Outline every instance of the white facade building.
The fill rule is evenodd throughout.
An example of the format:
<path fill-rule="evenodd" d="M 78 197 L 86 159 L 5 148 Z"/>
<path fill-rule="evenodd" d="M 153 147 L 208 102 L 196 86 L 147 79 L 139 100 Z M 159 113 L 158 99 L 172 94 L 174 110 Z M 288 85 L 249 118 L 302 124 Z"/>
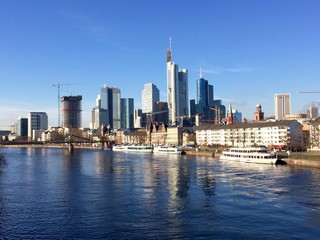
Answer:
<path fill-rule="evenodd" d="M 152 113 L 155 111 L 155 107 L 156 103 L 160 101 L 160 93 L 159 89 L 155 85 L 151 83 L 148 83 L 144 85 L 144 89 L 142 91 L 142 112 L 145 113 Z"/>
<path fill-rule="evenodd" d="M 282 120 L 284 121 L 239 124 L 231 125 L 203 125 L 196 128 L 196 140 L 198 145 L 210 145 L 233 146 L 239 147 L 256 146 L 266 146 L 268 147 L 273 145 L 282 146 L 286 146 L 290 148 L 303 148 L 303 138 L 302 125 L 296 121 Z"/>
<path fill-rule="evenodd" d="M 274 101 L 275 119 L 278 120 L 283 120 L 287 114 L 288 115 L 291 114 L 291 99 L 290 94 L 286 93 L 284 94 L 275 94 L 274 97 Z"/>
<path fill-rule="evenodd" d="M 317 118 L 319 116 L 318 113 L 318 107 L 317 107 L 312 106 L 308 108 L 307 111 L 307 117 L 311 119 Z"/>
<path fill-rule="evenodd" d="M 38 130 L 44 131 L 48 129 L 48 117 L 47 113 L 43 112 L 29 112 L 28 115 L 28 138 L 31 140 L 37 140 L 34 138 L 39 137 L 34 135 L 36 131 Z M 37 130 L 35 131 L 33 130 Z"/>

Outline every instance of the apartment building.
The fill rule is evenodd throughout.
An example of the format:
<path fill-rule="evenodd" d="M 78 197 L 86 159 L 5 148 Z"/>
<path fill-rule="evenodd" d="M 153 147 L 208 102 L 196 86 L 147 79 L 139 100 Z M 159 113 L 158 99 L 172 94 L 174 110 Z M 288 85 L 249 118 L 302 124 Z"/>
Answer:
<path fill-rule="evenodd" d="M 294 120 L 282 120 L 278 121 L 255 123 L 244 123 L 229 125 L 203 125 L 196 128 L 196 141 L 198 145 L 209 145 L 232 146 L 240 147 L 261 145 L 269 147 L 273 145 L 281 146 L 282 145 L 292 149 L 300 149 L 304 147 L 302 125 L 298 122 Z"/>

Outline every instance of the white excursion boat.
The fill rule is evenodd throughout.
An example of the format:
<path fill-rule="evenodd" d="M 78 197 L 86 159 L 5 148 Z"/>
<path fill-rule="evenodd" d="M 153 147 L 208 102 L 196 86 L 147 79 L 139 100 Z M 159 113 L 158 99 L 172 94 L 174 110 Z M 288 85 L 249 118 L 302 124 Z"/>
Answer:
<path fill-rule="evenodd" d="M 147 152 L 152 153 L 153 151 L 153 147 L 150 145 L 114 145 L 112 148 L 113 151 L 131 152 Z"/>
<path fill-rule="evenodd" d="M 220 156 L 220 160 L 236 161 L 241 162 L 254 163 L 275 164 L 277 160 L 277 156 L 272 153 L 268 152 L 268 149 L 264 147 L 248 147 L 238 148 L 234 147 L 222 151 L 222 155 Z"/>
<path fill-rule="evenodd" d="M 155 146 L 154 149 L 154 153 L 158 153 L 175 154 L 185 154 L 185 152 L 182 148 L 176 147 L 160 146 Z"/>

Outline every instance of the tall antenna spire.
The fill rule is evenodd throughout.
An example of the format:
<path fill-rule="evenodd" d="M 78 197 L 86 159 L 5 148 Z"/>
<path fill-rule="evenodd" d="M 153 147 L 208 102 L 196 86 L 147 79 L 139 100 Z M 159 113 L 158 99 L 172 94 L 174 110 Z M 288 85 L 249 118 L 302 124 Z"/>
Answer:
<path fill-rule="evenodd" d="M 167 62 L 171 62 L 172 61 L 171 52 L 171 46 L 172 48 L 171 43 L 171 36 L 170 38 L 170 45 L 168 50 L 167 51 Z"/>
<path fill-rule="evenodd" d="M 200 79 L 203 78 L 202 65 L 200 65 L 200 74 L 199 75 Z"/>
<path fill-rule="evenodd" d="M 170 48 L 169 49 L 171 53 L 172 51 L 172 40 L 170 36 Z"/>

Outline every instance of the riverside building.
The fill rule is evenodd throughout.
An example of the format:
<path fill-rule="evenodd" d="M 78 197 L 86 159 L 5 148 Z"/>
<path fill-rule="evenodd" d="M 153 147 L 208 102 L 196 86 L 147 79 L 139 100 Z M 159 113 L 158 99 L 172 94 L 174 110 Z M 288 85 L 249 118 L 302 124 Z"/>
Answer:
<path fill-rule="evenodd" d="M 265 146 L 269 147 L 273 145 L 278 146 L 285 146 L 291 149 L 295 148 L 300 149 L 304 147 L 302 126 L 298 121 L 292 120 L 282 120 L 280 121 L 276 121 L 256 123 L 244 123 L 228 125 L 216 125 L 208 124 L 200 126 L 196 128 L 196 141 L 198 145 L 210 145 L 233 146 L 237 147 L 260 146 Z"/>
<path fill-rule="evenodd" d="M 48 129 L 48 117 L 47 113 L 43 112 L 29 112 L 28 115 L 28 136 L 29 140 L 36 140 L 41 137 L 42 132 L 43 132 Z"/>

